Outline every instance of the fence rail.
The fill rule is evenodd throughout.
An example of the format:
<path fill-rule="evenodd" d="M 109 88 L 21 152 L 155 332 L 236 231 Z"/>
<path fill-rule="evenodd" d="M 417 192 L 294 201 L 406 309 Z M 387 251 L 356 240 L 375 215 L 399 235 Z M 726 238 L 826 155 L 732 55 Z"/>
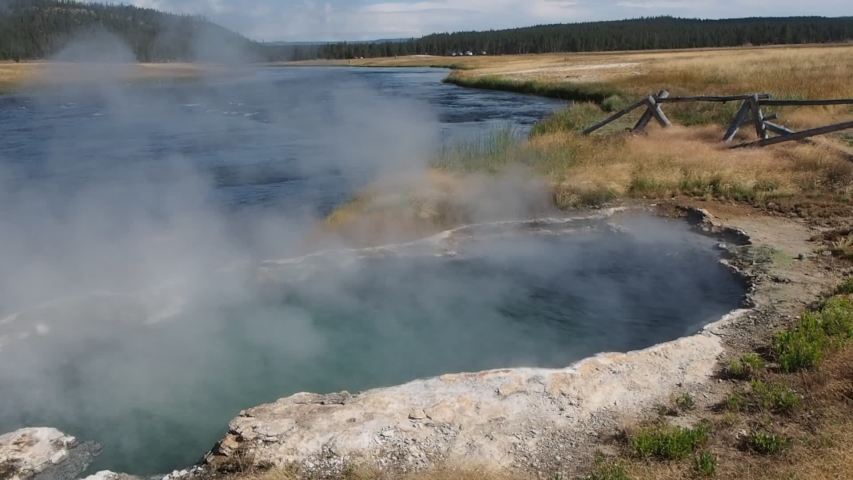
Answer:
<path fill-rule="evenodd" d="M 732 142 L 740 128 L 751 124 L 755 129 L 759 141 L 747 142 L 735 146 L 735 148 L 750 147 L 761 147 L 790 141 L 805 140 L 813 136 L 826 134 L 853 128 L 853 122 L 845 122 L 797 132 L 769 121 L 780 118 L 780 114 L 763 115 L 762 106 L 814 106 L 837 105 L 853 105 L 853 99 L 797 100 L 773 100 L 771 94 L 759 93 L 725 96 L 706 96 L 670 97 L 668 91 L 664 90 L 657 94 L 651 95 L 597 123 L 584 130 L 583 134 L 588 135 L 638 109 L 645 107 L 647 109 L 633 128 L 633 132 L 642 132 L 653 118 L 664 128 L 672 126 L 661 107 L 670 103 L 706 102 L 726 103 L 736 101 L 742 102 L 741 106 L 726 132 L 723 141 Z M 771 132 L 777 136 L 771 137 Z"/>

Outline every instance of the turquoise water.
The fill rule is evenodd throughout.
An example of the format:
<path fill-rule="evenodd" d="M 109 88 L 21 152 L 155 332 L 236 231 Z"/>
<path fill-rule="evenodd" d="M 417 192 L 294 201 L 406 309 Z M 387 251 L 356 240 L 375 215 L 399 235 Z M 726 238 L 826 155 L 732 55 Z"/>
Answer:
<path fill-rule="evenodd" d="M 745 290 L 720 264 L 711 240 L 687 232 L 683 224 L 645 218 L 627 222 L 632 234 L 592 232 L 563 236 L 527 234 L 467 241 L 453 257 L 419 256 L 355 259 L 315 268 L 282 267 L 283 278 L 263 288 L 238 288 L 247 279 L 209 279 L 210 291 L 196 290 L 178 315 L 155 325 L 135 325 L 32 340 L 24 350 L 4 352 L 15 357 L 16 368 L 2 370 L 0 424 L 4 430 L 27 424 L 51 425 L 106 446 L 94 468 L 137 473 L 164 472 L 191 464 L 225 433 L 227 422 L 243 409 L 299 392 L 359 391 L 447 373 L 522 366 L 560 368 L 598 352 L 640 349 L 697 331 L 699 326 L 735 309 Z"/>

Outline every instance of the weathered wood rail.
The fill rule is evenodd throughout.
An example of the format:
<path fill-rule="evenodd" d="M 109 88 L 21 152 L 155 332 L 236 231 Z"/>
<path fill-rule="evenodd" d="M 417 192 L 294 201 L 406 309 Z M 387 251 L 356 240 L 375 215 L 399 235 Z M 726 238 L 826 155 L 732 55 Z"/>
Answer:
<path fill-rule="evenodd" d="M 755 129 L 758 140 L 737 145 L 733 148 L 752 147 L 761 147 L 790 141 L 805 140 L 813 136 L 826 134 L 853 128 L 853 122 L 845 122 L 797 132 L 769 121 L 780 118 L 780 114 L 763 115 L 762 106 L 808 106 L 853 105 L 853 99 L 797 100 L 774 100 L 770 94 L 760 93 L 725 96 L 706 96 L 670 97 L 668 91 L 664 90 L 657 94 L 651 95 L 597 123 L 584 130 L 583 134 L 588 135 L 638 109 L 645 107 L 646 110 L 631 131 L 642 132 L 654 118 L 664 129 L 673 125 L 662 110 L 662 106 L 668 103 L 707 102 L 726 103 L 736 101 L 743 102 L 722 140 L 728 143 L 733 140 L 740 128 L 751 124 Z M 777 136 L 771 137 L 771 132 Z"/>

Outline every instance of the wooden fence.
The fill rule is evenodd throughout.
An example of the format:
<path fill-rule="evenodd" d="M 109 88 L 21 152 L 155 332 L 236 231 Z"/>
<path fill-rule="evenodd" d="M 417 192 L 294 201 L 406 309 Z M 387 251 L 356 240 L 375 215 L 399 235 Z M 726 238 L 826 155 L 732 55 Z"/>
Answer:
<path fill-rule="evenodd" d="M 853 128 L 853 122 L 845 122 L 807 130 L 795 132 L 781 125 L 770 122 L 779 118 L 779 114 L 763 115 L 762 106 L 794 106 L 853 105 L 853 99 L 803 100 L 773 100 L 770 94 L 754 94 L 723 96 L 670 97 L 668 92 L 664 90 L 655 95 L 649 95 L 638 102 L 585 129 L 582 134 L 587 135 L 613 122 L 638 109 L 645 107 L 647 109 L 631 131 L 640 132 L 654 119 L 663 127 L 670 127 L 672 124 L 663 111 L 662 106 L 669 103 L 706 102 L 726 103 L 739 100 L 742 104 L 722 141 L 731 142 L 741 127 L 751 124 L 755 129 L 759 140 L 736 145 L 732 148 L 761 147 L 790 141 L 801 140 L 816 136 Z M 771 132 L 777 136 L 770 136 Z"/>

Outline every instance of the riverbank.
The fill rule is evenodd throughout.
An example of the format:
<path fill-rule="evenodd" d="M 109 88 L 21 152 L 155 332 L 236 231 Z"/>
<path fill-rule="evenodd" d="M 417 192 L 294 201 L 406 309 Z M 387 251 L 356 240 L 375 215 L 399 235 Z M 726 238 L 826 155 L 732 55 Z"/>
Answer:
<path fill-rule="evenodd" d="M 241 74 L 240 70 L 231 67 L 190 63 L 136 63 L 132 64 L 80 63 L 34 61 L 30 62 L 0 62 L 0 94 L 38 88 L 47 88 L 84 82 L 88 83 L 108 81 L 122 83 L 172 82 L 193 81 L 208 76 L 228 76 Z"/>

